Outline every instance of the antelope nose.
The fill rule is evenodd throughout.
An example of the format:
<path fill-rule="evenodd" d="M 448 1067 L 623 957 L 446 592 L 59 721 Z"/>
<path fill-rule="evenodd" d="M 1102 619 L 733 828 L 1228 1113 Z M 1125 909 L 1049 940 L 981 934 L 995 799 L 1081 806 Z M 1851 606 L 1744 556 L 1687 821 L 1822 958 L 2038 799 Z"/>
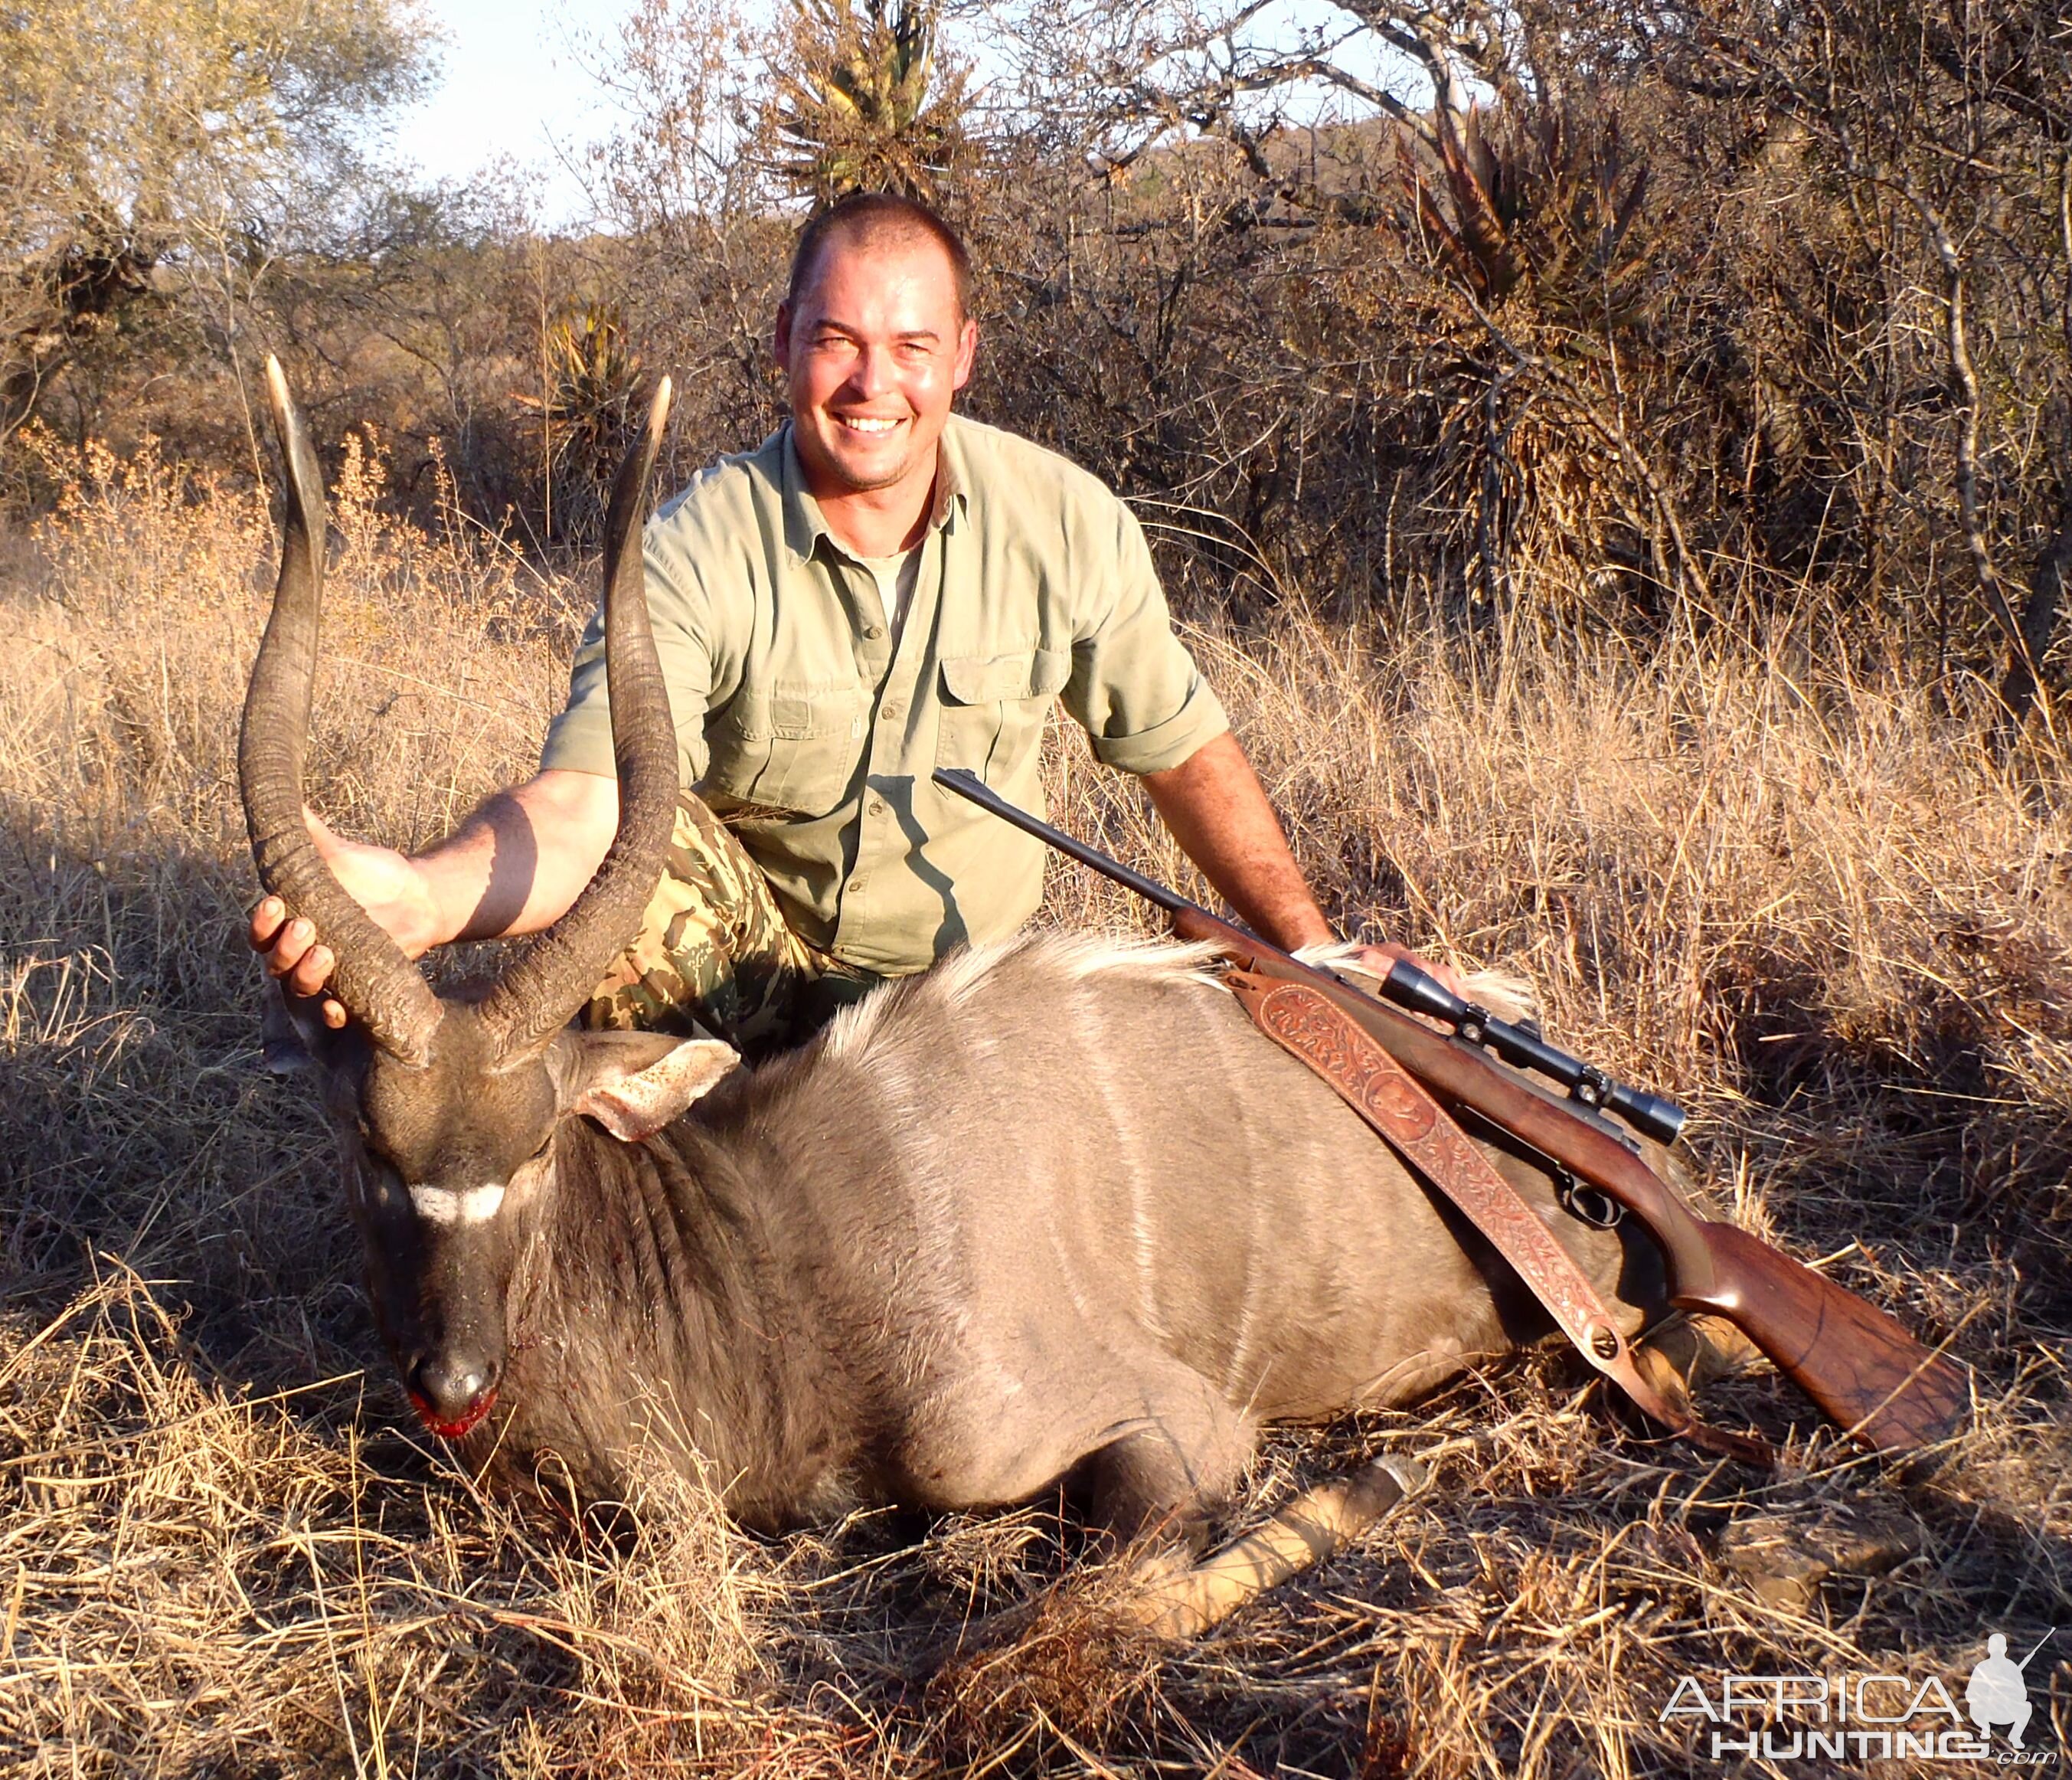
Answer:
<path fill-rule="evenodd" d="M 493 1404 L 496 1383 L 495 1368 L 485 1360 L 459 1354 L 432 1354 L 420 1358 L 409 1370 L 408 1384 L 413 1404 L 428 1428 L 446 1438 L 457 1438 L 473 1428 Z"/>

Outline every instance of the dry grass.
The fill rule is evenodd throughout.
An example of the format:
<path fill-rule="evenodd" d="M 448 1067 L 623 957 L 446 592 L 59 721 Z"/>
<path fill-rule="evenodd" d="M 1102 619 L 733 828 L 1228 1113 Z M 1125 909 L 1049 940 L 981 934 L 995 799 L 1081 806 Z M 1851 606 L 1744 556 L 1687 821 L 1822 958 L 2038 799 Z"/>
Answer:
<path fill-rule="evenodd" d="M 249 880 L 232 792 L 232 734 L 271 546 L 254 506 L 187 493 L 150 461 L 101 466 L 0 596 L 14 643 L 0 659 L 0 1765 L 20 1774 L 843 1774 L 924 1772 L 1618 1775 L 1710 1770 L 1660 1708 L 1683 1675 L 1885 1668 L 1962 1680 L 1990 1628 L 2025 1646 L 2064 1612 L 2072 1512 L 2063 1481 L 2072 1101 L 2072 925 L 2061 757 L 2002 776 L 1861 637 L 1817 631 L 1636 653 L 1534 643 L 1472 674 L 1292 617 L 1248 640 L 1205 634 L 1202 649 L 1341 916 L 1540 979 L 1555 1033 L 1698 1106 L 1697 1148 L 1736 1211 L 1955 1343 L 1980 1373 L 1980 1415 L 1935 1478 L 1906 1481 L 1805 1432 L 1775 1477 L 1751 1478 L 1636 1433 L 1555 1356 L 1466 1381 L 1427 1409 L 1277 1438 L 1257 1468 L 1250 1512 L 1363 1452 L 1393 1446 L 1434 1461 L 1439 1485 L 1342 1559 L 1192 1648 L 1160 1653 L 1102 1634 L 1100 1572 L 1046 1508 L 915 1528 L 886 1515 L 774 1543 L 733 1531 L 698 1488 L 656 1478 L 635 1529 L 609 1538 L 551 1512 L 484 1499 L 415 1436 L 372 1341 L 319 1128 L 296 1094 L 257 1071 L 256 983 L 237 933 Z M 525 764 L 553 707 L 582 587 L 538 580 L 483 538 L 423 535 L 377 518 L 378 465 L 364 458 L 345 492 L 316 767 L 327 807 L 357 831 L 419 841 Z M 1836 1578 L 1799 1608 L 1768 1601 L 1726 1564 L 1730 1530 L 1762 1514 L 1808 1529 L 1897 1523 L 1914 1551 L 1885 1575 Z M 1063 746 L 1054 764 L 1066 820 L 1179 877 L 1135 796 Z M 911 1659 L 968 1613 L 1059 1586 L 1015 1644 L 913 1681 Z M 1794 1406 L 1771 1379 L 1716 1389 L 1713 1408 L 1780 1431 Z M 1104 885 L 1060 873 L 1055 917 L 1141 922 Z M 2072 1690 L 2062 1663 L 2032 1734 L 2063 1735 Z"/>

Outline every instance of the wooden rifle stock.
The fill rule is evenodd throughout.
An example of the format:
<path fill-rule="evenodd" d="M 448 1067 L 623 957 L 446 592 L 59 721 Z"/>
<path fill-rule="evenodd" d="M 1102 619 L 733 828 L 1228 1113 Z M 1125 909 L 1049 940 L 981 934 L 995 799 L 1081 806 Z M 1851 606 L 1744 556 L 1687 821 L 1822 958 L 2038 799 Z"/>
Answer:
<path fill-rule="evenodd" d="M 1877 1308 L 1734 1225 L 1693 1219 L 1711 1259 L 1714 1286 L 1710 1293 L 1678 1292 L 1671 1300 L 1683 1308 L 1715 1311 L 1739 1326 L 1830 1418 L 1881 1452 L 1904 1452 L 1940 1442 L 1960 1429 L 1968 1408 L 1968 1382 L 1963 1368 L 1945 1356 L 1920 1347 L 1895 1320 Z"/>
<path fill-rule="evenodd" d="M 1641 1158 L 1614 1137 L 1524 1085 L 1486 1057 L 1189 903 L 1172 912 L 1173 932 L 1182 939 L 1213 943 L 1259 974 L 1308 983 L 1329 995 L 1408 1070 L 1443 1097 L 1467 1106 L 1589 1182 L 1637 1216 L 1666 1252 L 1673 1305 L 1721 1315 L 1733 1323 L 1833 1420 L 1881 1452 L 1908 1452 L 1947 1439 L 1961 1426 L 1969 1399 L 1967 1378 L 1955 1362 L 1922 1348 L 1893 1317 L 1736 1226 L 1699 1218 Z"/>
<path fill-rule="evenodd" d="M 1880 1452 L 1904 1453 L 1947 1440 L 1962 1425 L 1970 1400 L 1967 1375 L 1954 1360 L 1922 1348 L 1893 1317 L 1737 1226 L 1698 1218 L 1642 1160 L 1614 1135 L 1531 1087 L 1486 1054 L 1355 990 L 1331 973 L 1310 966 L 1008 802 L 968 771 L 939 768 L 935 780 L 1166 911 L 1177 937 L 1211 943 L 1256 974 L 1309 983 L 1350 1016 L 1401 1065 L 1437 1094 L 1471 1109 L 1605 1193 L 1637 1217 L 1666 1253 L 1673 1305 L 1725 1316 L 1834 1421 Z"/>

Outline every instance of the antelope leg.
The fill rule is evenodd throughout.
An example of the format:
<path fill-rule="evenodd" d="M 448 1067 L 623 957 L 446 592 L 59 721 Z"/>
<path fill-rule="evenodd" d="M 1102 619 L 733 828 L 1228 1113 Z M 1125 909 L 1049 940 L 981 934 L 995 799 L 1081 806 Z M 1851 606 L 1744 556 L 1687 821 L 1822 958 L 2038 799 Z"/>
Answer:
<path fill-rule="evenodd" d="M 1297 1499 L 1260 1528 L 1190 1568 L 1154 1576 L 1123 1609 L 1132 1622 L 1155 1638 L 1181 1640 L 1201 1635 L 1264 1589 L 1277 1585 L 1340 1549 L 1424 1482 L 1425 1469 L 1414 1460 L 1388 1457 L 1376 1461 L 1353 1477 L 1321 1485 Z"/>

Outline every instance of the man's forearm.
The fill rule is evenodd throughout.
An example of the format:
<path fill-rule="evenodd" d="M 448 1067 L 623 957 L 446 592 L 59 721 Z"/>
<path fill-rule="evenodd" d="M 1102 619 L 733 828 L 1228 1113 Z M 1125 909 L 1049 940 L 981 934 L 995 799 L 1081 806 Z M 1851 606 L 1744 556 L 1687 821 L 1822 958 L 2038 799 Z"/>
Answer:
<path fill-rule="evenodd" d="M 565 913 L 594 874 L 617 827 L 616 781 L 569 771 L 550 771 L 486 800 L 449 838 L 415 858 L 436 929 L 425 943 L 525 935 L 545 929 Z"/>
<path fill-rule="evenodd" d="M 490 798 L 447 839 L 417 857 L 337 836 L 314 814 L 304 812 L 319 855 L 345 892 L 412 958 L 450 941 L 528 933 L 547 927 L 569 907 L 594 873 L 616 830 L 619 790 L 615 779 L 557 770 Z M 249 937 L 271 974 L 294 995 L 319 996 L 335 966 L 335 957 L 310 921 L 269 894 L 253 910 Z M 347 1013 L 337 1000 L 327 997 L 321 1006 L 327 1024 L 343 1026 Z"/>
<path fill-rule="evenodd" d="M 1336 937 L 1290 851 L 1282 826 L 1252 768 L 1234 736 L 1227 732 L 1204 744 L 1179 766 L 1145 776 L 1144 783 L 1162 819 L 1182 847 L 1243 921 L 1262 937 L 1290 951 Z"/>

